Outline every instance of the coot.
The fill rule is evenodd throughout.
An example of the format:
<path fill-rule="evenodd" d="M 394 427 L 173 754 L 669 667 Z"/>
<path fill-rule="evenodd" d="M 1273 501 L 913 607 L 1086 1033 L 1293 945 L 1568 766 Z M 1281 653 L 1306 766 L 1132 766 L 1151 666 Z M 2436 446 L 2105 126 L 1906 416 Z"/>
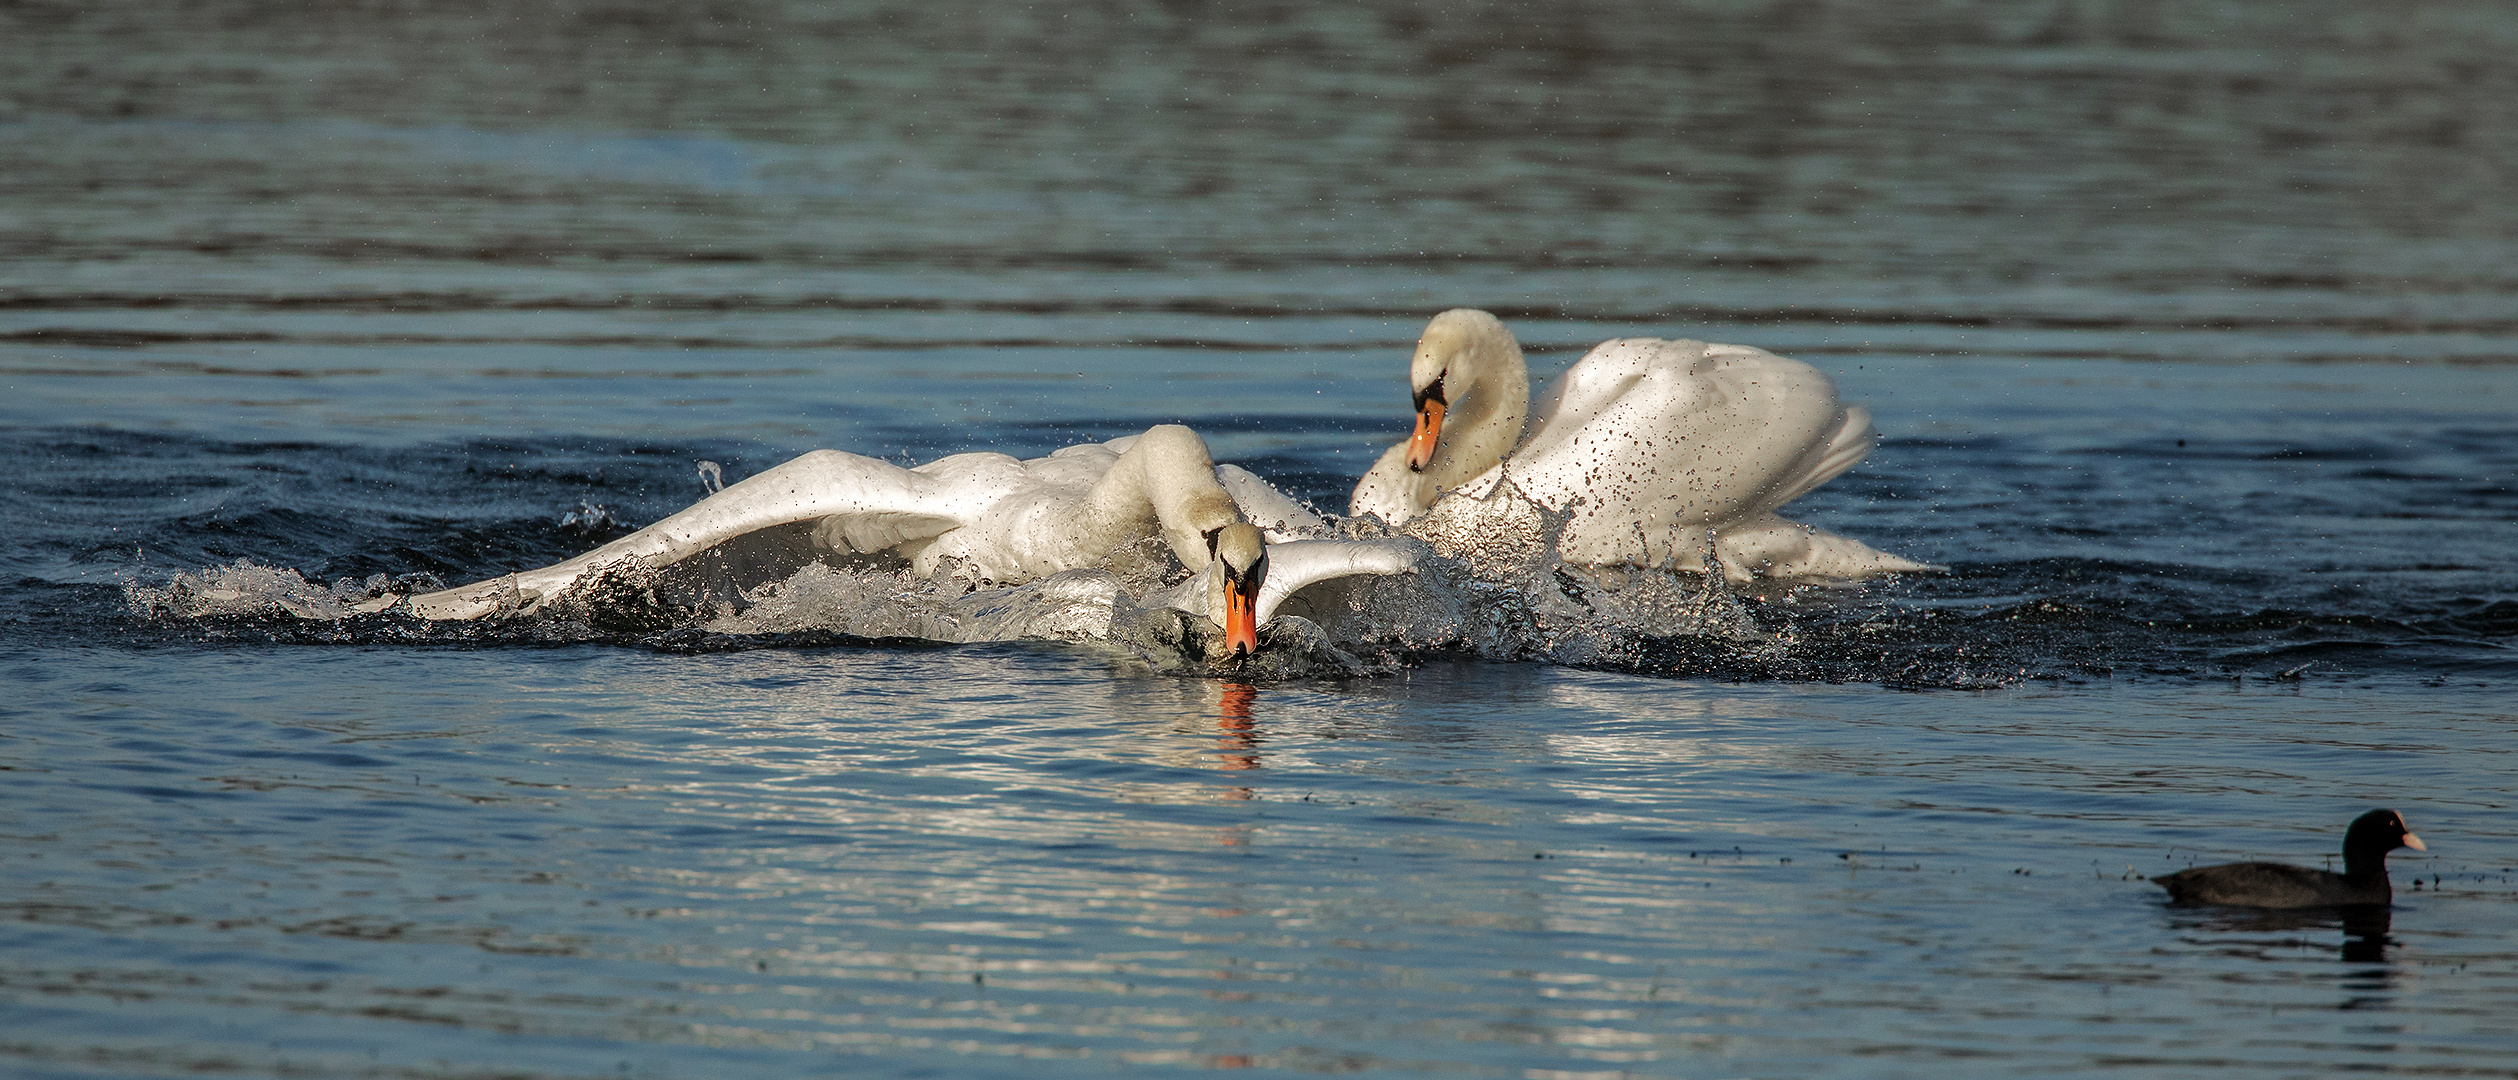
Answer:
<path fill-rule="evenodd" d="M 2173 903 L 2239 906 L 2278 909 L 2357 905 L 2387 905 L 2393 895 L 2384 864 L 2387 854 L 2398 847 L 2426 850 L 2425 844 L 2408 830 L 2399 814 L 2389 808 L 2366 812 L 2351 823 L 2343 841 L 2344 873 L 2266 862 L 2247 862 L 2192 868 L 2152 879 L 2168 891 Z"/>

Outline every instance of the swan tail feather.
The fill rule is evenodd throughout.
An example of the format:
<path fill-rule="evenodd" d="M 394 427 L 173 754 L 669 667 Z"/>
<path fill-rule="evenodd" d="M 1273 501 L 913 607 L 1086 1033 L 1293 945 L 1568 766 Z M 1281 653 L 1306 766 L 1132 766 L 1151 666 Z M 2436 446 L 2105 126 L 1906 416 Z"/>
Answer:
<path fill-rule="evenodd" d="M 1742 524 L 1721 528 L 1715 535 L 1716 554 L 1728 577 L 1743 584 L 1757 579 L 1862 580 L 1891 573 L 1941 571 L 1947 569 L 1880 551 L 1859 541 L 1768 514 Z"/>

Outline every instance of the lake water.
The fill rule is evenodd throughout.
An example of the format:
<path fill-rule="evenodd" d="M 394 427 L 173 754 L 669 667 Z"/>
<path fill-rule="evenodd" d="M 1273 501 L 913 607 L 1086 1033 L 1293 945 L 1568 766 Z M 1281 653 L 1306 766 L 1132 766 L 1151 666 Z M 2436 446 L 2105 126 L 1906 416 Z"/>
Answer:
<path fill-rule="evenodd" d="M 2518 202 L 2518 17 L 2496 4 L 2348 5 L 1364 4 L 1340 9 L 726 3 L 419 12 L 336 5 L 94 5 L 0 10 L 0 813 L 0 1072 L 31 1077 L 1090 1075 L 1219 1069 L 1495 1077 L 2292 1076 L 2348 1071 L 2518 1077 Z M 1029 454 L 1181 421 L 1233 460 L 1330 509 L 1406 423 L 1405 356 L 1427 315 L 1460 304 L 1498 311 L 1550 375 L 1599 339 L 1644 334 L 1751 343 L 1816 363 L 1877 417 L 1882 445 L 1791 514 L 1949 570 L 1827 595 L 1715 598 L 1720 627 L 1660 636 L 1610 627 L 1386 650 L 1363 673 L 1243 682 L 1153 671 L 1128 650 L 1042 641 L 960 646 L 689 626 L 430 628 L 392 615 L 307 621 L 275 606 L 483 577 L 558 560 L 700 498 L 699 460 L 738 478 L 819 446 L 908 461 L 979 447 Z M 2431 850 L 2396 853 L 2391 920 L 2169 908 L 2145 874 L 2255 856 L 2325 866 L 2354 813 L 2399 808 Z"/>

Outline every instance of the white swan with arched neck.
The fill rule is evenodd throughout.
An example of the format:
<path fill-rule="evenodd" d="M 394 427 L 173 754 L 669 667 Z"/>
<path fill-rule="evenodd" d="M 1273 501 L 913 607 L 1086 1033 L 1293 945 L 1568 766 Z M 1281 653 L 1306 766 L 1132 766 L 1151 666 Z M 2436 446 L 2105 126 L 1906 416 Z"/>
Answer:
<path fill-rule="evenodd" d="M 1350 511 L 1404 527 L 1439 507 L 1444 530 L 1474 536 L 1492 515 L 1528 515 L 1502 496 L 1512 493 L 1565 517 L 1553 541 L 1556 555 L 1573 563 L 1702 570 L 1710 556 L 1731 579 L 1860 579 L 1891 572 L 1938 569 L 1779 517 L 1777 509 L 1858 463 L 1877 441 L 1867 411 L 1839 404 L 1832 380 L 1808 365 L 1754 347 L 1632 337 L 1601 343 L 1557 379 L 1531 408 L 1527 365 L 1512 332 L 1487 312 L 1454 308 L 1432 319 L 1411 359 L 1410 384 L 1418 408 L 1415 432 L 1380 457 L 1354 490 Z"/>
<path fill-rule="evenodd" d="M 1176 603 L 1225 629 L 1225 647 L 1256 651 L 1256 632 L 1285 598 L 1306 585 L 1347 574 L 1401 572 L 1415 565 L 1411 549 L 1354 541 L 1271 544 L 1253 515 L 1285 538 L 1318 526 L 1318 518 L 1248 473 L 1214 464 L 1203 440 L 1186 427 L 1162 424 L 1138 436 L 1063 449 L 1033 460 L 986 452 L 957 454 L 911 468 L 841 451 L 814 451 L 752 476 L 652 525 L 562 563 L 409 598 L 412 613 L 431 620 L 467 620 L 536 609 L 607 566 L 669 567 L 746 538 L 769 536 L 787 560 L 868 555 L 901 559 L 923 577 L 951 569 L 1008 585 L 1103 564 L 1128 547 L 1154 536 L 1194 575 L 1194 587 L 1168 591 Z"/>

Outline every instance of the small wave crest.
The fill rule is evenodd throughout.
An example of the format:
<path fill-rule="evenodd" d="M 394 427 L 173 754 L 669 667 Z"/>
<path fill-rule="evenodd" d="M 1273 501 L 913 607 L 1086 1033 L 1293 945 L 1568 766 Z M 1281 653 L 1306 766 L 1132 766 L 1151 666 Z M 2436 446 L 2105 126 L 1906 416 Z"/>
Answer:
<path fill-rule="evenodd" d="M 343 578 L 328 586 L 312 582 L 294 569 L 270 566 L 247 559 L 200 570 L 176 572 L 164 585 L 152 586 L 133 581 L 123 583 L 124 600 L 134 613 L 146 619 L 213 619 L 292 617 L 305 620 L 336 621 L 387 611 L 412 592 L 441 587 L 432 575 L 399 578 L 378 572 L 363 580 Z"/>

